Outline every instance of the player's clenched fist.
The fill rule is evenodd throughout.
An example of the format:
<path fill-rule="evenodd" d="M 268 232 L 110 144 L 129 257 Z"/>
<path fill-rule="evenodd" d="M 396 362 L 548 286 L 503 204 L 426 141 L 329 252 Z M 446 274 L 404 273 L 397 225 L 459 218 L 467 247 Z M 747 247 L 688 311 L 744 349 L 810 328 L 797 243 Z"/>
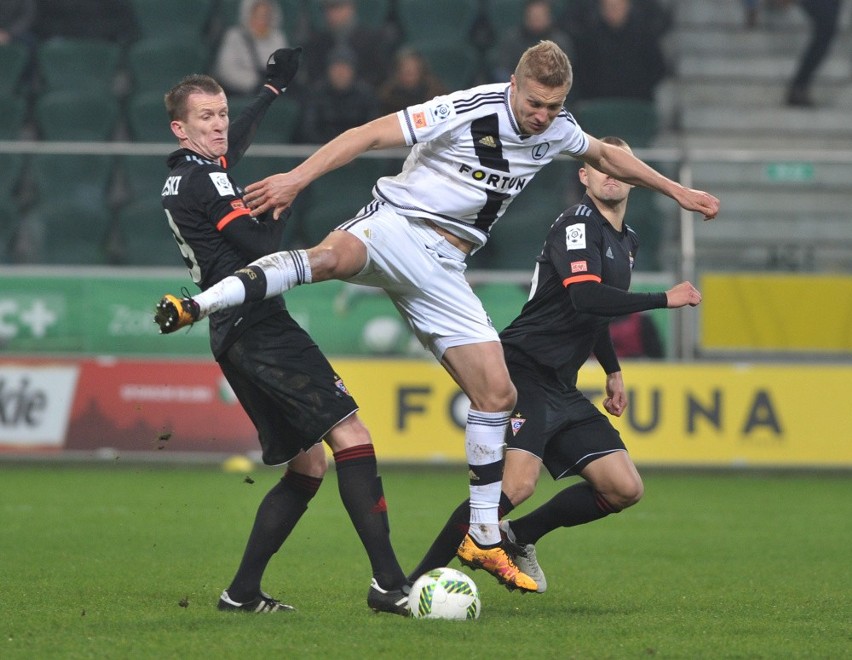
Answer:
<path fill-rule="evenodd" d="M 690 282 L 686 281 L 678 284 L 666 292 L 667 298 L 667 308 L 679 308 L 687 305 L 696 306 L 701 302 L 702 297 L 700 293 Z"/>

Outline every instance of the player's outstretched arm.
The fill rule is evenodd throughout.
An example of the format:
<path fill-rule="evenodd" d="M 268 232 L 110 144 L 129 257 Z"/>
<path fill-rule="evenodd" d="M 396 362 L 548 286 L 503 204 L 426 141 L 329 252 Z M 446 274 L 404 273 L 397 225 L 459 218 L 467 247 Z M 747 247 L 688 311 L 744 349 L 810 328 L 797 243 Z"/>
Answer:
<path fill-rule="evenodd" d="M 588 136 L 589 148 L 581 157 L 583 161 L 598 170 L 627 183 L 648 188 L 669 196 L 686 210 L 701 213 L 706 221 L 717 217 L 720 206 L 719 199 L 706 192 L 685 187 L 660 173 L 625 149 L 604 143 L 592 136 Z"/>
<path fill-rule="evenodd" d="M 679 308 L 688 305 L 693 307 L 699 305 L 702 299 L 701 294 L 690 282 L 686 281 L 678 284 L 666 292 L 668 308 Z"/>
<path fill-rule="evenodd" d="M 346 131 L 323 146 L 298 166 L 289 172 L 270 176 L 263 180 L 247 186 L 244 198 L 252 210 L 252 215 L 259 215 L 273 208 L 276 219 L 283 210 L 289 207 L 300 192 L 312 182 L 323 175 L 348 163 L 359 155 L 371 150 L 382 149 L 405 146 L 405 139 L 399 121 L 395 114 L 390 114 Z"/>

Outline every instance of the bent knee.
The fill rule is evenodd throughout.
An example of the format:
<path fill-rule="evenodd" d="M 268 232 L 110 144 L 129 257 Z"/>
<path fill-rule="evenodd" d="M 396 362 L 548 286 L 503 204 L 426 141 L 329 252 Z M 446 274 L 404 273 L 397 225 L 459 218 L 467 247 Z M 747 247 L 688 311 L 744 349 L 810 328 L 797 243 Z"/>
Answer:
<path fill-rule="evenodd" d="M 536 480 L 513 480 L 510 482 L 504 479 L 502 486 L 502 491 L 510 501 L 515 508 L 531 497 L 535 490 Z"/>
<path fill-rule="evenodd" d="M 514 410 L 517 399 L 517 392 L 514 385 L 508 379 L 498 387 L 491 389 L 487 392 L 471 398 L 471 407 L 482 412 L 502 412 Z"/>
<path fill-rule="evenodd" d="M 333 427 L 326 436 L 326 441 L 334 452 L 336 452 L 356 446 L 360 445 L 373 444 L 369 430 L 356 413 L 346 418 Z"/>
<path fill-rule="evenodd" d="M 616 511 L 620 511 L 638 503 L 644 494 L 644 486 L 641 480 L 627 480 L 619 484 L 610 492 L 605 495 L 606 500 Z"/>
<path fill-rule="evenodd" d="M 317 478 L 323 478 L 328 468 L 328 461 L 322 444 L 316 444 L 309 450 L 300 454 L 289 462 L 288 469 L 300 474 Z"/>

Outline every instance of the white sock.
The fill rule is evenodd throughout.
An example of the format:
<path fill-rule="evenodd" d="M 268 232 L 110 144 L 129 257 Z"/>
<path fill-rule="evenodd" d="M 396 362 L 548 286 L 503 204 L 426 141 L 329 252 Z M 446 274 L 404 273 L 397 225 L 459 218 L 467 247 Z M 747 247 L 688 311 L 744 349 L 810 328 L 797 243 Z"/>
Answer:
<path fill-rule="evenodd" d="M 306 250 L 295 250 L 270 254 L 255 261 L 249 265 L 262 267 L 267 283 L 265 298 L 269 298 L 287 291 L 300 284 L 312 282 L 312 275 L 309 261 Z"/>
<path fill-rule="evenodd" d="M 262 269 L 266 278 L 266 290 L 264 298 L 268 298 L 282 293 L 299 284 L 311 282 L 311 270 L 306 250 L 271 253 L 251 263 L 250 266 L 256 266 Z M 200 308 L 199 318 L 204 318 L 217 311 L 242 304 L 246 298 L 246 290 L 243 281 L 236 276 L 229 276 L 193 298 Z"/>
<path fill-rule="evenodd" d="M 469 489 L 470 497 L 470 535 L 480 545 L 493 545 L 500 542 L 498 507 L 501 493 L 505 432 L 511 412 L 484 412 L 471 410 L 468 415 L 465 434 L 465 449 L 471 477 Z M 489 466 L 481 471 L 476 470 L 477 466 Z"/>

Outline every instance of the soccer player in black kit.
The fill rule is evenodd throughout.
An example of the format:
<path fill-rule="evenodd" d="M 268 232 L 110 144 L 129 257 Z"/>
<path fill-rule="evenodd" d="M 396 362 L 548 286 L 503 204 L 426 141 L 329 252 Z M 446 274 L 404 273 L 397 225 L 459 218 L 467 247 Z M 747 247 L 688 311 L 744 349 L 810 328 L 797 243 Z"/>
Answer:
<path fill-rule="evenodd" d="M 639 238 L 624 221 L 630 186 L 587 165 L 578 171 L 587 192 L 580 203 L 564 211 L 551 227 L 536 264 L 530 296 L 519 315 L 500 334 L 507 366 L 519 396 L 506 435 L 507 450 L 500 505 L 501 518 L 532 495 L 543 464 L 555 480 L 577 474 L 585 480 L 566 488 L 534 511 L 513 521 L 502 519 L 500 526 L 508 551 L 520 569 L 536 581 L 539 593 L 546 591 L 547 582 L 536 557 L 535 542 L 551 530 L 592 522 L 637 503 L 643 494 L 642 482 L 619 434 L 609 421 L 576 387 L 578 371 L 593 353 L 606 374 L 606 396 L 603 405 L 608 413 L 619 417 L 626 409 L 627 399 L 620 366 L 608 330 L 612 317 L 655 308 L 676 308 L 700 303 L 701 295 L 690 282 L 682 282 L 665 293 L 628 293 Z M 411 577 L 450 562 L 467 527 L 469 503 L 465 501 L 456 509 Z M 604 137 L 601 141 L 630 151 L 628 144 L 617 137 Z"/>
<path fill-rule="evenodd" d="M 321 440 L 327 441 L 334 453 L 340 496 L 371 561 L 373 577 L 366 601 L 373 610 L 408 615 L 408 584 L 390 542 L 386 505 L 370 434 L 357 415 L 357 405 L 318 347 L 288 313 L 281 295 L 258 302 L 251 302 L 210 316 L 210 346 L 219 366 L 258 431 L 264 464 L 287 465 L 283 478 L 267 493 L 260 505 L 240 565 L 230 585 L 221 593 L 218 609 L 254 612 L 285 612 L 294 609 L 261 591 L 261 579 L 271 557 L 277 552 L 319 488 L 328 465 Z M 161 195 L 166 216 L 194 282 L 203 290 L 254 260 L 279 249 L 286 218 L 275 220 L 270 212 L 254 219 L 243 201 L 242 190 L 228 173 L 243 155 L 268 107 L 284 90 L 297 71 L 300 49 L 279 49 L 268 59 L 267 82 L 249 107 L 230 124 L 226 94 L 213 78 L 203 75 L 188 75 L 165 95 L 165 104 L 180 148 L 168 157 L 170 171 Z"/>

